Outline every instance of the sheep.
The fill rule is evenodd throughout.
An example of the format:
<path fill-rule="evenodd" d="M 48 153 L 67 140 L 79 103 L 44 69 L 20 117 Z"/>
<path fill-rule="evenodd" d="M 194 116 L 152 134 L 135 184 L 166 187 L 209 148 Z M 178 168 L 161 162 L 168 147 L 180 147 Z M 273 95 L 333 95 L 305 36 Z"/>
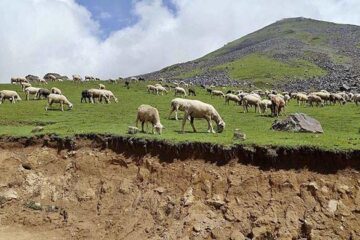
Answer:
<path fill-rule="evenodd" d="M 89 103 L 91 103 L 91 95 L 90 95 L 88 90 L 83 90 L 81 94 L 81 102 L 82 104 L 83 100 L 84 100 L 86 104 L 88 99 Z"/>
<path fill-rule="evenodd" d="M 108 97 L 107 97 L 103 91 L 105 90 L 95 89 L 90 89 L 86 91 L 88 92 L 87 93 L 90 99 L 90 103 L 95 103 L 95 99 L 99 99 L 99 102 L 104 97 L 106 102 L 108 103 L 109 101 Z"/>
<path fill-rule="evenodd" d="M 51 92 L 47 89 L 42 88 L 38 90 L 36 94 L 36 98 L 39 99 L 41 99 L 41 97 L 45 98 L 49 97 L 48 96 Z"/>
<path fill-rule="evenodd" d="M 22 100 L 18 93 L 16 91 L 8 90 L 3 90 L 1 91 L 0 92 L 0 104 L 1 104 L 7 99 L 13 103 L 16 103 L 16 101 L 20 101 Z"/>
<path fill-rule="evenodd" d="M 141 104 L 137 110 L 136 127 L 138 127 L 138 122 L 140 121 L 142 125 L 142 132 L 144 132 L 144 124 L 150 122 L 152 125 L 152 134 L 154 134 L 154 129 L 155 127 L 155 131 L 160 135 L 162 133 L 162 129 L 165 127 L 161 124 L 159 113 L 157 109 L 149 105 L 147 105 L 143 104 L 142 106 Z"/>
<path fill-rule="evenodd" d="M 158 94 L 159 93 L 161 93 L 162 96 L 164 94 L 162 93 L 168 94 L 168 92 L 166 88 L 160 85 L 161 86 L 156 86 Z"/>
<path fill-rule="evenodd" d="M 307 100 L 310 106 L 313 106 L 313 103 L 316 103 L 316 106 L 320 106 L 319 105 L 323 106 L 324 104 L 322 99 L 320 99 L 322 98 L 318 96 L 313 94 L 311 94 L 308 96 L 308 100 Z"/>
<path fill-rule="evenodd" d="M 97 79 L 95 77 L 91 76 L 86 76 L 84 77 L 85 81 L 94 81 Z"/>
<path fill-rule="evenodd" d="M 360 94 L 354 94 L 353 99 L 353 100 L 357 106 L 358 105 L 360 104 Z"/>
<path fill-rule="evenodd" d="M 240 104 L 240 100 L 241 101 L 239 97 L 239 96 L 236 95 L 231 93 L 229 93 L 225 95 L 225 104 L 228 104 L 229 106 L 229 101 L 233 101 L 236 104 Z"/>
<path fill-rule="evenodd" d="M 128 90 L 130 87 L 130 83 L 127 79 L 124 84 L 124 88 L 125 86 Z"/>
<path fill-rule="evenodd" d="M 98 87 L 99 85 L 99 89 L 106 89 L 105 85 L 103 84 L 99 84 Z"/>
<path fill-rule="evenodd" d="M 184 88 L 180 87 L 175 87 L 174 92 L 175 90 L 175 96 L 181 95 L 179 96 L 183 95 L 185 98 L 187 95 L 186 90 Z"/>
<path fill-rule="evenodd" d="M 302 104 L 300 103 L 304 103 L 308 101 L 308 96 L 306 94 L 302 93 L 297 93 L 295 96 L 296 99 L 299 106 Z"/>
<path fill-rule="evenodd" d="M 260 113 L 263 114 L 265 113 L 267 109 L 271 109 L 272 104 L 271 100 L 266 99 L 262 99 L 264 100 L 261 100 L 259 105 L 260 109 Z"/>
<path fill-rule="evenodd" d="M 222 91 L 218 90 L 213 90 L 211 93 L 211 97 L 218 96 L 225 97 L 225 95 Z"/>
<path fill-rule="evenodd" d="M 47 78 L 51 81 L 53 82 L 57 80 L 57 77 L 51 74 L 50 75 L 49 74 Z"/>
<path fill-rule="evenodd" d="M 44 79 L 39 79 L 39 83 L 42 84 L 46 84 L 44 85 L 48 84 L 46 80 Z"/>
<path fill-rule="evenodd" d="M 271 97 L 272 107 L 271 105 L 272 116 L 274 116 L 278 117 L 281 112 L 282 109 L 286 110 L 285 109 L 285 103 L 284 99 L 283 99 L 280 97 L 275 95 Z"/>
<path fill-rule="evenodd" d="M 36 94 L 37 96 L 37 92 L 41 89 L 40 88 L 32 87 L 26 87 L 24 91 L 26 95 L 26 100 L 29 100 L 29 95 L 34 95 L 34 99 L 37 99 Z"/>
<path fill-rule="evenodd" d="M 289 94 L 285 94 L 284 96 L 283 94 L 283 98 L 285 102 L 286 105 L 290 100 L 291 98 Z"/>
<path fill-rule="evenodd" d="M 23 82 L 22 81 L 21 86 L 21 87 L 24 92 L 25 88 L 33 86 L 29 83 Z"/>
<path fill-rule="evenodd" d="M 76 82 L 81 82 L 82 80 L 81 76 L 79 75 L 72 75 L 73 81 Z"/>
<path fill-rule="evenodd" d="M 158 90 L 156 86 L 152 85 L 147 85 L 147 89 L 148 93 L 158 94 Z"/>
<path fill-rule="evenodd" d="M 325 90 L 322 90 L 319 92 L 310 93 L 316 95 L 322 98 L 325 104 L 328 103 L 329 103 L 330 99 L 330 96 L 331 94 Z"/>
<path fill-rule="evenodd" d="M 340 104 L 345 104 L 346 102 L 346 101 L 343 97 L 342 95 L 338 94 L 331 93 L 330 96 L 329 101 L 335 105 L 337 101 Z"/>
<path fill-rule="evenodd" d="M 102 89 L 101 91 L 103 92 L 103 95 L 100 96 L 100 101 L 101 103 L 103 96 L 107 102 L 110 102 L 111 99 L 114 99 L 114 102 L 117 103 L 118 101 L 118 100 L 113 93 L 109 90 Z"/>
<path fill-rule="evenodd" d="M 223 132 L 223 131 L 225 127 L 225 123 L 219 114 L 213 106 L 209 104 L 202 102 L 198 100 L 188 100 L 184 106 L 185 115 L 184 115 L 182 123 L 181 132 L 184 133 L 184 130 L 185 124 L 188 118 L 190 118 L 190 123 L 192 127 L 194 132 L 196 132 L 196 130 L 194 124 L 194 119 L 197 118 L 201 118 L 205 119 L 208 123 L 208 132 L 215 133 L 214 129 L 213 129 L 211 121 L 214 120 L 217 125 L 217 132 L 219 133 Z"/>
<path fill-rule="evenodd" d="M 260 106 L 261 98 L 259 98 L 255 95 L 251 94 L 244 96 L 242 100 L 243 102 L 244 113 L 248 112 L 248 107 L 250 106 L 254 106 L 255 108 L 255 113 L 258 112 L 260 113 Z"/>
<path fill-rule="evenodd" d="M 210 88 L 206 88 L 207 93 L 211 95 L 211 94 L 213 90 Z"/>
<path fill-rule="evenodd" d="M 190 101 L 191 100 L 180 98 L 176 98 L 172 100 L 170 105 L 171 105 L 170 113 L 169 115 L 169 119 L 171 119 L 171 115 L 175 110 L 175 120 L 178 120 L 178 110 L 183 111 L 185 110 L 185 106 L 188 101 Z"/>
<path fill-rule="evenodd" d="M 55 87 L 52 87 L 50 91 L 52 92 L 50 93 L 62 95 L 62 93 L 60 89 Z"/>
<path fill-rule="evenodd" d="M 196 96 L 196 93 L 195 88 L 192 87 L 188 89 L 188 95 L 191 96 Z"/>
<path fill-rule="evenodd" d="M 67 105 L 69 110 L 73 108 L 73 104 L 70 102 L 68 100 L 64 95 L 54 94 L 49 94 L 48 97 L 48 102 L 45 108 L 45 111 L 47 111 L 50 106 L 54 103 L 59 103 L 61 107 L 61 111 L 64 111 L 64 104 Z"/>

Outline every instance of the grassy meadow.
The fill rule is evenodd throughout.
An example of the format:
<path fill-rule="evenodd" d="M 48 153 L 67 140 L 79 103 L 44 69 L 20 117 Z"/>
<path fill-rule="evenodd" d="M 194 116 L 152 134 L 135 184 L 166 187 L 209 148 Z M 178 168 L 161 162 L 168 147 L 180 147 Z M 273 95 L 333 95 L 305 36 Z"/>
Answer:
<path fill-rule="evenodd" d="M 168 116 L 170 107 L 170 102 L 174 97 L 172 91 L 168 95 L 160 96 L 146 93 L 146 83 L 133 83 L 130 89 L 126 89 L 122 84 L 105 84 L 119 99 L 119 103 L 103 104 L 80 103 L 81 90 L 91 88 L 97 88 L 97 82 L 90 82 L 77 84 L 71 82 L 49 83 L 45 88 L 49 89 L 53 86 L 59 87 L 74 105 L 73 110 L 61 112 L 57 104 L 53 105 L 54 110 L 45 111 L 46 100 L 34 100 L 26 101 L 25 96 L 19 85 L 1 84 L 0 90 L 6 89 L 17 90 L 24 100 L 12 105 L 8 101 L 0 105 L 0 135 L 25 136 L 32 136 L 31 130 L 38 125 L 44 125 L 44 131 L 40 133 L 55 133 L 65 137 L 80 133 L 108 133 L 120 135 L 126 135 L 128 126 L 134 125 L 137 109 L 140 104 L 149 104 L 159 109 L 162 124 L 166 127 L 161 136 L 157 135 L 138 133 L 136 137 L 163 139 L 170 141 L 197 141 L 217 143 L 227 145 L 235 143 L 232 138 L 234 129 L 239 129 L 247 134 L 247 139 L 242 144 L 294 146 L 312 146 L 327 149 L 360 149 L 360 107 L 351 102 L 343 106 L 326 106 L 321 108 L 304 106 L 297 106 L 293 100 L 286 109 L 286 114 L 279 118 L 285 118 L 288 114 L 296 112 L 304 112 L 320 121 L 324 130 L 324 134 L 278 132 L 270 129 L 271 125 L 275 119 L 268 116 L 264 116 L 254 113 L 253 109 L 248 113 L 243 113 L 242 106 L 237 106 L 232 103 L 228 106 L 224 104 L 224 98 L 211 98 L 202 88 L 197 88 L 197 97 L 192 97 L 214 105 L 226 123 L 225 131 L 220 134 L 207 134 L 207 124 L 205 120 L 194 120 L 199 133 L 193 133 L 189 122 L 187 122 L 185 135 L 180 133 L 181 121 L 169 120 Z"/>

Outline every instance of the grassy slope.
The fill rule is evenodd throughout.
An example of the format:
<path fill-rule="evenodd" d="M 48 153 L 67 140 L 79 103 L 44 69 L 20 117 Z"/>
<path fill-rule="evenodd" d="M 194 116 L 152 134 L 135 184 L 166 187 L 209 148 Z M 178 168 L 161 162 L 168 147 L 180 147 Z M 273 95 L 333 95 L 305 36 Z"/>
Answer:
<path fill-rule="evenodd" d="M 216 98 L 212 99 L 199 88 L 197 98 L 212 104 L 216 107 L 226 122 L 226 130 L 221 134 L 209 134 L 205 133 L 207 125 L 205 121 L 194 121 L 199 133 L 178 134 L 182 121 L 168 120 L 169 104 L 173 97 L 172 93 L 166 96 L 160 96 L 150 95 L 145 92 L 145 84 L 133 85 L 129 91 L 120 85 L 107 85 L 119 98 L 119 104 L 80 104 L 80 93 L 82 89 L 96 87 L 96 83 L 87 83 L 79 85 L 68 82 L 56 84 L 74 104 L 74 110 L 62 112 L 56 110 L 44 112 L 45 100 L 35 101 L 23 101 L 14 105 L 7 103 L 0 105 L 0 134 L 23 136 L 31 135 L 30 131 L 35 126 L 36 122 L 53 123 L 45 126 L 45 133 L 57 133 L 61 135 L 72 135 L 78 133 L 101 133 L 126 134 L 127 127 L 134 124 L 137 107 L 141 104 L 145 103 L 158 107 L 162 121 L 166 128 L 163 135 L 138 134 L 137 137 L 151 137 L 175 141 L 199 141 L 214 142 L 224 144 L 232 144 L 233 129 L 239 128 L 248 135 L 245 144 L 278 145 L 290 146 L 309 145 L 325 148 L 354 149 L 360 149 L 360 136 L 359 132 L 360 122 L 360 108 L 351 103 L 344 106 L 327 106 L 322 108 L 298 107 L 293 101 L 287 109 L 287 114 L 294 112 L 304 112 L 316 118 L 322 123 L 325 133 L 321 134 L 289 133 L 271 131 L 270 127 L 274 119 L 256 114 L 252 111 L 244 115 L 241 107 L 231 104 L 225 107 L 223 99 Z M 20 86 L 10 85 L 0 85 L 0 89 L 12 89 L 19 90 Z M 186 129 L 190 132 L 191 128 L 188 122 Z M 47 85 L 49 89 L 52 84 Z"/>
<path fill-rule="evenodd" d="M 308 78 L 314 76 L 320 76 L 325 74 L 325 71 L 314 64 L 303 60 L 295 60 L 291 62 L 286 63 L 278 61 L 266 56 L 257 54 L 252 54 L 247 56 L 236 61 L 221 65 L 215 68 L 222 69 L 226 69 L 232 79 L 243 80 L 250 79 L 254 81 L 280 81 L 285 78 L 290 78 L 295 76 L 303 78 Z"/>

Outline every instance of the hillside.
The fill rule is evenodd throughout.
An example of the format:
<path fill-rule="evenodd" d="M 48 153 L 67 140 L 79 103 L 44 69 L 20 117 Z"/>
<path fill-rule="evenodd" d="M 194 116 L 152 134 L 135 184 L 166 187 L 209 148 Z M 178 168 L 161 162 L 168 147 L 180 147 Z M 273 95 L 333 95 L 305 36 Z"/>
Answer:
<path fill-rule="evenodd" d="M 302 18 L 291 18 L 282 20 L 227 44 L 223 47 L 199 59 L 170 66 L 159 71 L 143 75 L 146 79 L 156 79 L 161 77 L 170 80 L 182 79 L 200 84 L 231 85 L 283 86 L 290 89 L 303 89 L 316 88 L 335 89 L 345 84 L 355 88 L 359 88 L 360 58 L 360 26 L 340 24 Z"/>

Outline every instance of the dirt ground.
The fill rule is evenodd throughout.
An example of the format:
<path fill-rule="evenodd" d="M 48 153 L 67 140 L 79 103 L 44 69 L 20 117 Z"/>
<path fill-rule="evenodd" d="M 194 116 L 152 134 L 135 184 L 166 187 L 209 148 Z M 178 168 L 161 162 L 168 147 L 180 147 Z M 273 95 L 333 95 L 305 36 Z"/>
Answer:
<path fill-rule="evenodd" d="M 200 159 L 176 160 L 171 163 L 162 162 L 157 158 L 146 156 L 139 158 L 126 157 L 109 150 L 101 150 L 85 145 L 76 151 L 60 150 L 39 146 L 23 147 L 1 144 L 0 149 L 0 239 L 181 239 L 322 239 L 360 239 L 360 172 L 349 169 L 330 174 L 322 174 L 305 170 L 283 170 L 263 171 L 257 167 L 244 165 L 234 161 L 222 166 L 206 162 Z"/>

